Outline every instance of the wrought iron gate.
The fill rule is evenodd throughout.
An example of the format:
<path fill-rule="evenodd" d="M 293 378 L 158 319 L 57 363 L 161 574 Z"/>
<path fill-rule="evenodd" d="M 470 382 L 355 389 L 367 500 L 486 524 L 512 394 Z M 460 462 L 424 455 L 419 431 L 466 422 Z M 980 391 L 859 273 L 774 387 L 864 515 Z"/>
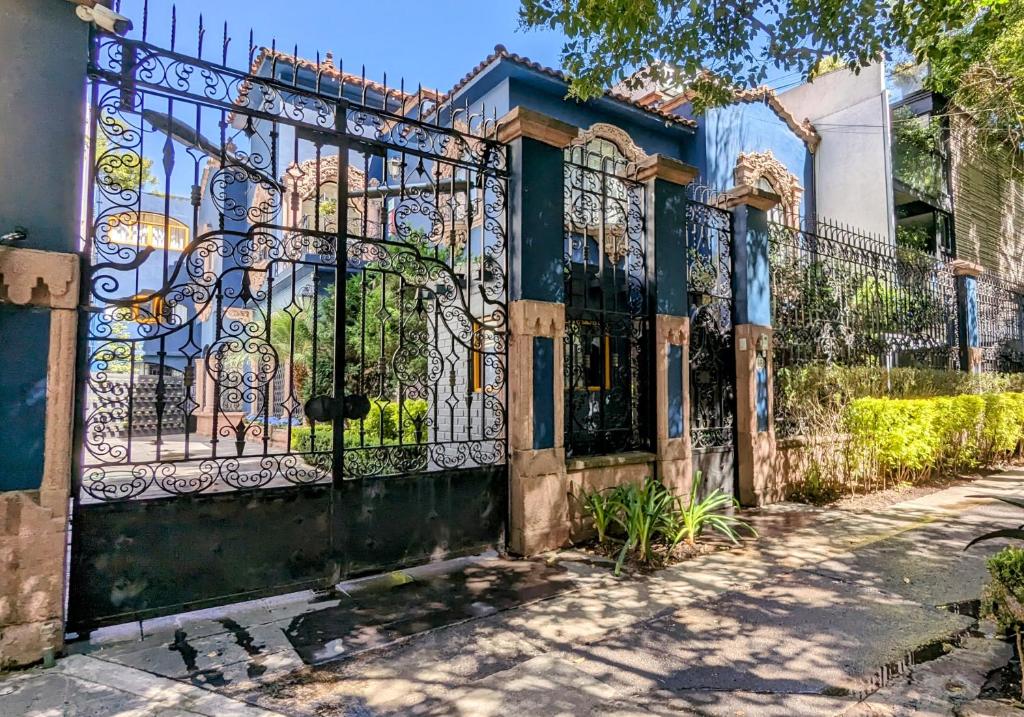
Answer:
<path fill-rule="evenodd" d="M 338 71 L 331 60 L 311 63 L 270 50 L 250 50 L 251 68 L 243 73 L 226 67 L 227 36 L 220 65 L 107 34 L 93 39 L 91 62 L 91 190 L 83 252 L 89 272 L 82 302 L 89 307 L 82 324 L 69 627 L 73 631 L 337 581 L 341 577 L 500 545 L 506 528 L 506 152 L 493 137 L 494 119 L 438 105 L 438 97 L 389 87 Z"/>
<path fill-rule="evenodd" d="M 567 455 L 576 456 L 651 449 L 649 385 L 652 336 L 647 283 L 648 258 L 644 185 L 634 179 L 637 153 L 627 135 L 615 132 L 603 137 L 604 127 L 599 125 L 564 150 L 564 211 L 565 245 L 564 266 L 566 313 L 565 362 L 565 442 Z"/>
<path fill-rule="evenodd" d="M 690 304 L 690 425 L 694 470 L 701 472 L 705 492 L 718 488 L 730 493 L 734 491 L 736 465 L 735 458 L 736 407 L 735 384 L 735 358 L 733 345 L 732 238 L 731 213 L 706 203 L 712 199 L 712 193 L 705 188 L 691 189 L 687 210 L 687 276 Z"/>

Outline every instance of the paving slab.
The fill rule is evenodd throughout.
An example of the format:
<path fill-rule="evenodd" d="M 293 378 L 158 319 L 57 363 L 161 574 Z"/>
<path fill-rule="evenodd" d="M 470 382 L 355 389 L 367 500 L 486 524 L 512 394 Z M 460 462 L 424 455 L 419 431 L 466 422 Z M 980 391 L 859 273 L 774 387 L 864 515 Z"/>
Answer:
<path fill-rule="evenodd" d="M 808 573 L 791 574 L 751 590 L 727 593 L 704 605 L 693 606 L 645 624 L 619 631 L 593 644 L 574 648 L 567 656 L 578 668 L 630 695 L 657 689 L 704 690 L 819 694 L 830 691 L 859 691 L 880 667 L 899 660 L 916 646 L 948 638 L 973 624 L 972 618 L 922 606 L 897 596 Z"/>
<path fill-rule="evenodd" d="M 270 717 L 274 713 L 195 686 L 161 678 L 136 669 L 110 663 L 83 655 L 75 655 L 60 661 L 58 666 L 47 670 L 35 669 L 11 677 L 0 684 L 0 717 L 64 717 L 68 715 L 107 717 L 114 715 L 118 717 L 193 715 L 213 717 Z"/>

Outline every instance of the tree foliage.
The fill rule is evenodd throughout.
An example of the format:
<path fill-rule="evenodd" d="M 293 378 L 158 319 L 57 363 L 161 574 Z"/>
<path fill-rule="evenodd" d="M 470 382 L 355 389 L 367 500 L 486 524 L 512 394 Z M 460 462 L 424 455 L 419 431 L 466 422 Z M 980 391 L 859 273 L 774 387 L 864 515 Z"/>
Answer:
<path fill-rule="evenodd" d="M 1012 134 L 1021 128 L 1024 103 L 1024 4 L 1018 0 L 870 0 L 854 3 L 838 0 L 721 0 L 712 3 L 695 0 L 522 0 L 520 19 L 524 27 L 548 27 L 561 30 L 567 38 L 562 51 L 562 66 L 572 78 L 570 94 L 583 99 L 597 97 L 608 87 L 624 79 L 636 86 L 646 81 L 693 91 L 695 110 L 728 101 L 733 87 L 763 83 L 773 67 L 799 73 L 805 78 L 842 64 L 856 71 L 887 53 L 902 52 L 934 67 L 930 82 L 933 88 L 950 96 L 978 119 Z"/>
<path fill-rule="evenodd" d="M 983 129 L 983 139 L 1007 142 L 1018 149 L 1024 147 L 1024 4 L 1018 0 L 990 0 L 982 6 L 975 23 L 939 38 L 929 57 L 930 63 L 928 85 L 950 98 L 954 105 L 968 113 L 976 124 Z"/>

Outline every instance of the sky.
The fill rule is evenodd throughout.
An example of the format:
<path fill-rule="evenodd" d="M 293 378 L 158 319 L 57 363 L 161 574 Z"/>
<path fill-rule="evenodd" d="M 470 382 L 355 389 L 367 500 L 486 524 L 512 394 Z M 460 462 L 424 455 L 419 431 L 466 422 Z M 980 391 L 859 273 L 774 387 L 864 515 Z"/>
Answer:
<path fill-rule="evenodd" d="M 219 60 L 225 20 L 231 37 L 229 65 L 244 66 L 250 26 L 254 32 L 256 46 L 267 44 L 276 36 L 278 48 L 291 53 L 297 42 L 300 56 L 312 58 L 319 52 L 333 51 L 336 64 L 343 58 L 345 71 L 358 71 L 365 62 L 367 76 L 380 80 L 386 71 L 389 86 L 404 75 L 407 89 L 419 83 L 445 92 L 499 44 L 543 64 L 558 67 L 563 35 L 549 30 L 522 31 L 518 26 L 518 0 L 282 0 L 149 0 L 148 41 L 166 47 L 170 44 L 171 6 L 176 6 L 177 24 L 176 47 L 186 53 L 195 53 L 200 13 L 206 28 L 203 57 Z M 144 0 L 122 0 L 120 11 L 136 24 L 129 37 L 141 36 Z"/>

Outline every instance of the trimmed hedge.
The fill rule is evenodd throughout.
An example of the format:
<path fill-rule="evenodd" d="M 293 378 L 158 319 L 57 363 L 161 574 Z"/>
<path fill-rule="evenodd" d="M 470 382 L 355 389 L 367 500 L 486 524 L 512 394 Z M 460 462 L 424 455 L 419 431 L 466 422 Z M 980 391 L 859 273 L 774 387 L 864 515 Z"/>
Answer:
<path fill-rule="evenodd" d="M 399 444 L 398 412 L 399 408 L 397 403 L 389 403 L 382 406 L 371 401 L 371 409 L 362 423 L 362 434 L 359 421 L 348 421 L 345 430 L 345 447 L 392 445 Z M 426 443 L 427 439 L 427 401 L 422 399 L 408 399 L 403 402 L 402 423 L 402 444 Z M 293 451 L 311 451 L 310 426 L 301 426 L 292 428 L 291 447 Z M 328 452 L 332 450 L 333 440 L 329 424 L 319 424 L 311 450 L 318 452 Z"/>
<path fill-rule="evenodd" d="M 884 484 L 889 481 L 917 481 L 939 474 L 992 465 L 1018 454 L 1024 439 L 1024 393 L 996 393 L 912 399 L 860 398 L 851 401 L 844 412 L 845 427 L 851 439 L 847 449 L 857 478 L 867 482 L 880 478 Z"/>

